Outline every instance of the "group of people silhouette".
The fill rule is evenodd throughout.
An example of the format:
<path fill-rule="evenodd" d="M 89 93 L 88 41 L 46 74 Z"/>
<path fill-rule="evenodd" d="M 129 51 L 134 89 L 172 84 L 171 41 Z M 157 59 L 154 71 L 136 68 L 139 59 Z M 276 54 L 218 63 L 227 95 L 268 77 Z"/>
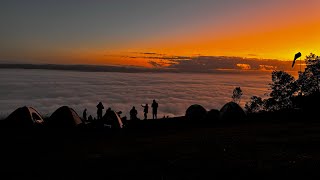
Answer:
<path fill-rule="evenodd" d="M 157 114 L 158 104 L 154 99 L 153 102 L 151 106 L 152 108 L 152 119 L 157 119 Z M 130 111 L 130 120 L 136 120 L 138 119 L 137 116 L 138 113 L 134 105 Z M 143 107 L 144 119 L 145 121 L 148 118 L 149 106 L 150 105 L 146 104 L 144 105 L 140 105 Z"/>
<path fill-rule="evenodd" d="M 103 102 L 99 102 L 97 106 L 96 105 L 97 111 L 97 120 L 101 120 L 103 117 L 103 111 L 104 107 L 102 103 Z M 156 100 L 153 100 L 151 107 L 152 109 L 152 119 L 157 119 L 158 103 L 157 104 Z M 134 105 L 130 111 L 130 120 L 139 120 L 138 116 L 137 118 L 138 112 L 135 107 Z M 143 105 L 140 105 L 143 107 L 144 119 L 145 120 L 147 120 L 148 119 L 149 105 L 147 104 Z M 92 116 L 87 117 L 87 110 L 86 108 L 83 112 L 83 118 L 86 122 L 87 121 L 93 120 Z M 110 111 L 111 109 L 112 108 L 108 108 L 107 111 Z"/>

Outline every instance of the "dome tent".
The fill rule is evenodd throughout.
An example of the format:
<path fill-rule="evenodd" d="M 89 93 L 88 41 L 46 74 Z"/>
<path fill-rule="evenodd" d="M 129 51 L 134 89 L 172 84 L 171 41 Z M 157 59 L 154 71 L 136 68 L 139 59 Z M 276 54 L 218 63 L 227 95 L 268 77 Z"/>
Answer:
<path fill-rule="evenodd" d="M 222 107 L 220 111 L 220 119 L 224 121 L 240 121 L 245 119 L 246 115 L 244 111 L 237 103 L 233 102 L 229 102 Z"/>
<path fill-rule="evenodd" d="M 194 121 L 201 120 L 205 120 L 207 113 L 206 109 L 200 105 L 194 104 L 196 105 L 191 105 L 186 111 L 186 115 L 185 115 L 188 120 Z"/>
<path fill-rule="evenodd" d="M 216 109 L 210 109 L 212 110 L 208 111 L 207 116 L 207 120 L 212 121 L 218 121 L 220 118 L 220 111 Z"/>
<path fill-rule="evenodd" d="M 17 109 L 13 112 L 5 119 L 6 123 L 9 127 L 30 127 L 39 126 L 43 125 L 44 121 L 38 111 L 31 107 L 27 107 L 25 106 Z"/>
<path fill-rule="evenodd" d="M 123 123 L 121 119 L 118 114 L 114 111 L 110 109 L 108 109 L 103 117 L 102 122 L 103 120 L 103 125 L 104 127 L 108 127 L 114 129 L 119 129 L 123 128 Z"/>
<path fill-rule="evenodd" d="M 55 128 L 69 128 L 76 127 L 82 124 L 83 123 L 81 119 L 75 111 L 71 108 L 67 106 L 63 106 L 59 108 L 50 116 L 50 117 L 47 123 L 48 127 Z"/>

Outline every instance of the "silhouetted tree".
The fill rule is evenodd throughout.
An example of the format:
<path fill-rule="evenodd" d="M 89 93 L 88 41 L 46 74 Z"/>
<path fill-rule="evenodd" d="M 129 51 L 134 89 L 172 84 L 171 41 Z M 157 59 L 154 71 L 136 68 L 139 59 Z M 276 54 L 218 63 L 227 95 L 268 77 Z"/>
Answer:
<path fill-rule="evenodd" d="M 261 97 L 254 96 L 250 98 L 250 101 L 245 104 L 245 110 L 249 113 L 256 113 L 261 111 L 265 109 L 264 106 L 264 102 Z"/>
<path fill-rule="evenodd" d="M 271 112 L 269 111 L 274 111 L 282 109 L 280 108 L 279 108 L 277 101 L 273 98 L 267 98 L 269 99 L 264 99 L 263 102 L 263 110 Z"/>
<path fill-rule="evenodd" d="M 292 107 L 292 97 L 297 90 L 298 90 L 298 86 L 293 76 L 283 71 L 273 71 L 272 74 L 272 82 L 270 85 L 272 91 L 270 94 L 270 98 L 265 103 L 265 108 L 268 110 L 278 110 Z"/>
<path fill-rule="evenodd" d="M 233 102 L 234 102 L 238 104 L 240 103 L 241 97 L 243 95 L 242 91 L 240 87 L 236 87 L 233 91 L 233 95 L 232 96 Z"/>
<path fill-rule="evenodd" d="M 262 111 L 275 111 L 283 109 L 292 108 L 293 106 L 292 98 L 299 88 L 293 76 L 283 71 L 273 71 L 272 74 L 272 83 L 269 84 L 272 91 L 269 95 L 270 97 L 267 99 L 263 99 L 260 97 L 255 96 L 251 97 L 250 101 L 246 103 L 245 108 L 248 113 L 254 113 Z"/>
<path fill-rule="evenodd" d="M 315 55 L 311 53 L 310 55 L 306 56 L 306 61 L 305 59 L 306 66 L 305 71 L 302 73 L 300 73 L 299 78 L 297 81 L 297 82 L 299 85 L 303 94 L 306 95 L 311 95 L 317 92 L 319 92 L 319 88 L 320 68 L 320 57 Z"/>
<path fill-rule="evenodd" d="M 280 71 L 272 71 L 272 83 L 270 84 L 271 92 L 269 95 L 270 97 L 267 99 L 262 100 L 262 98 L 254 96 L 246 103 L 245 108 L 249 113 L 254 112 L 258 112 L 263 110 L 270 111 L 275 111 L 288 108 L 294 108 L 293 100 L 297 93 L 302 95 L 311 97 L 320 93 L 320 57 L 312 53 L 307 56 L 305 61 L 306 65 L 305 71 L 299 73 L 299 78 L 295 81 L 294 77 L 286 72 Z M 297 103 L 297 101 L 294 102 Z M 318 97 L 314 96 L 313 97 Z"/>

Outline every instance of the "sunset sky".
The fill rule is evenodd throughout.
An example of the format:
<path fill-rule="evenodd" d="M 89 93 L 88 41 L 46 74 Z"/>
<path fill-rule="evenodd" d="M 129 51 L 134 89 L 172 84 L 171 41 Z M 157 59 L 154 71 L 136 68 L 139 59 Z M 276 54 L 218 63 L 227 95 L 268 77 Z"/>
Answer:
<path fill-rule="evenodd" d="M 80 64 L 130 65 L 137 66 L 150 66 L 148 58 L 174 56 L 232 56 L 286 60 L 291 60 L 296 52 L 300 51 L 305 55 L 312 52 L 320 55 L 320 0 L 314 0 L 104 0 L 26 0 L 2 0 L 0 8 L 0 62 L 11 63 L 31 63 Z"/>

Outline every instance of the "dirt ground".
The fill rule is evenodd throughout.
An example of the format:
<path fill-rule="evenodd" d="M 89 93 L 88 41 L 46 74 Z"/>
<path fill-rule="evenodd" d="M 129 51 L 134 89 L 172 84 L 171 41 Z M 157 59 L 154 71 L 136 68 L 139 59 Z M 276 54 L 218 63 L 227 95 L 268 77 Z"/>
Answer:
<path fill-rule="evenodd" d="M 310 179 L 320 175 L 320 122 L 287 122 L 276 121 L 272 122 L 261 122 L 218 124 L 191 124 L 167 126 L 146 125 L 142 127 L 116 131 L 94 130 L 47 130 L 49 129 L 24 131 L 18 130 L 1 130 L 0 166 L 1 164 L 0 176 L 6 179 L 149 179 L 211 179 L 218 177 L 238 179 L 247 178 L 261 179 L 282 178 L 293 178 Z"/>

